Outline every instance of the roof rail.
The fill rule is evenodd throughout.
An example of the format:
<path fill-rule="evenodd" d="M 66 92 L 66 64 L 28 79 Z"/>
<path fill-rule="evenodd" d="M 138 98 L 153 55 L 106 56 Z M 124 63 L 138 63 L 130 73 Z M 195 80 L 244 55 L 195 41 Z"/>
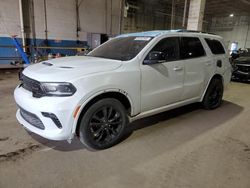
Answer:
<path fill-rule="evenodd" d="M 185 32 L 196 33 L 200 33 L 207 34 L 216 35 L 216 34 L 207 32 L 192 30 L 180 29 L 176 31 L 179 32 Z"/>

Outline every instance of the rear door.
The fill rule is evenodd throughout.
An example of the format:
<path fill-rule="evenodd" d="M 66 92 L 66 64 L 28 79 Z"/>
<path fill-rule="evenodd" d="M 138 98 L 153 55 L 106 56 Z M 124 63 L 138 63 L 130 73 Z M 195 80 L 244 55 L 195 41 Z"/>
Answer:
<path fill-rule="evenodd" d="M 213 55 L 214 63 L 216 66 L 217 72 L 221 74 L 223 74 L 225 69 L 228 68 L 224 66 L 228 66 L 229 59 L 227 55 L 226 51 L 224 47 L 220 41 L 216 39 L 209 38 L 205 38 L 205 40 L 210 50 Z"/>
<path fill-rule="evenodd" d="M 205 72 L 205 68 L 206 64 L 210 64 L 210 63 L 206 55 L 206 53 L 199 37 L 181 37 L 181 58 L 183 61 L 184 66 L 185 70 L 184 79 L 184 85 L 183 89 L 182 100 L 184 100 L 196 98 L 201 96 L 201 95 L 204 90 L 204 83 L 206 74 Z"/>

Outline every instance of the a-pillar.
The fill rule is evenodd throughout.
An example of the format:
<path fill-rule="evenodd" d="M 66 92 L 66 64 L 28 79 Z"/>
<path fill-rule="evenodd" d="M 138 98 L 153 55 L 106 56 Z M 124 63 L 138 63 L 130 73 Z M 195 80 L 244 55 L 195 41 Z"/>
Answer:
<path fill-rule="evenodd" d="M 203 19 L 204 15 L 205 7 L 206 0 L 190 0 L 189 14 L 188 19 L 187 29 L 189 30 L 193 30 L 202 31 Z"/>

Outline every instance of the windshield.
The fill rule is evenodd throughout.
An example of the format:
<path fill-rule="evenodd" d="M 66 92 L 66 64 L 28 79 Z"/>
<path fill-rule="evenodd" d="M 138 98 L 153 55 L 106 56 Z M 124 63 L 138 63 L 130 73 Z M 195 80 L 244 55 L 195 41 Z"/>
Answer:
<path fill-rule="evenodd" d="M 88 54 L 88 56 L 104 58 L 126 61 L 133 59 L 152 39 L 152 37 L 138 37 L 132 36 L 134 37 L 123 37 L 111 39 Z"/>

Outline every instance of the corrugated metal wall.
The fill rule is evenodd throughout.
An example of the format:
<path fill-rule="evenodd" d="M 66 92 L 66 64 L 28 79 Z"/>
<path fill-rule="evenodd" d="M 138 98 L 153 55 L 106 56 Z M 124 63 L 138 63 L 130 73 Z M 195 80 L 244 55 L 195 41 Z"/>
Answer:
<path fill-rule="evenodd" d="M 27 8 L 24 11 L 25 31 L 28 43 L 33 44 L 35 40 L 38 46 L 43 46 L 46 38 L 46 32 L 45 13 L 47 18 L 47 38 L 46 45 L 54 47 L 82 47 L 86 46 L 88 33 L 96 33 L 112 35 L 116 35 L 120 33 L 121 0 L 80 0 L 77 2 L 82 4 L 79 7 L 79 24 L 80 26 L 77 38 L 77 25 L 76 2 L 75 0 L 45 0 L 46 6 L 44 4 L 44 0 L 23 0 L 24 8 Z M 6 61 L 1 60 L 1 57 L 16 56 L 15 48 L 11 48 L 12 43 L 8 35 L 16 35 L 19 39 L 21 35 L 20 21 L 18 0 L 1 0 L 0 5 L 0 64 L 9 63 L 10 60 Z M 68 55 L 72 55 L 72 50 L 64 51 L 66 50 L 53 50 L 54 53 L 58 52 L 65 53 Z M 29 4 L 29 6 L 25 6 L 25 2 Z M 28 13 L 28 18 L 26 17 Z"/>

